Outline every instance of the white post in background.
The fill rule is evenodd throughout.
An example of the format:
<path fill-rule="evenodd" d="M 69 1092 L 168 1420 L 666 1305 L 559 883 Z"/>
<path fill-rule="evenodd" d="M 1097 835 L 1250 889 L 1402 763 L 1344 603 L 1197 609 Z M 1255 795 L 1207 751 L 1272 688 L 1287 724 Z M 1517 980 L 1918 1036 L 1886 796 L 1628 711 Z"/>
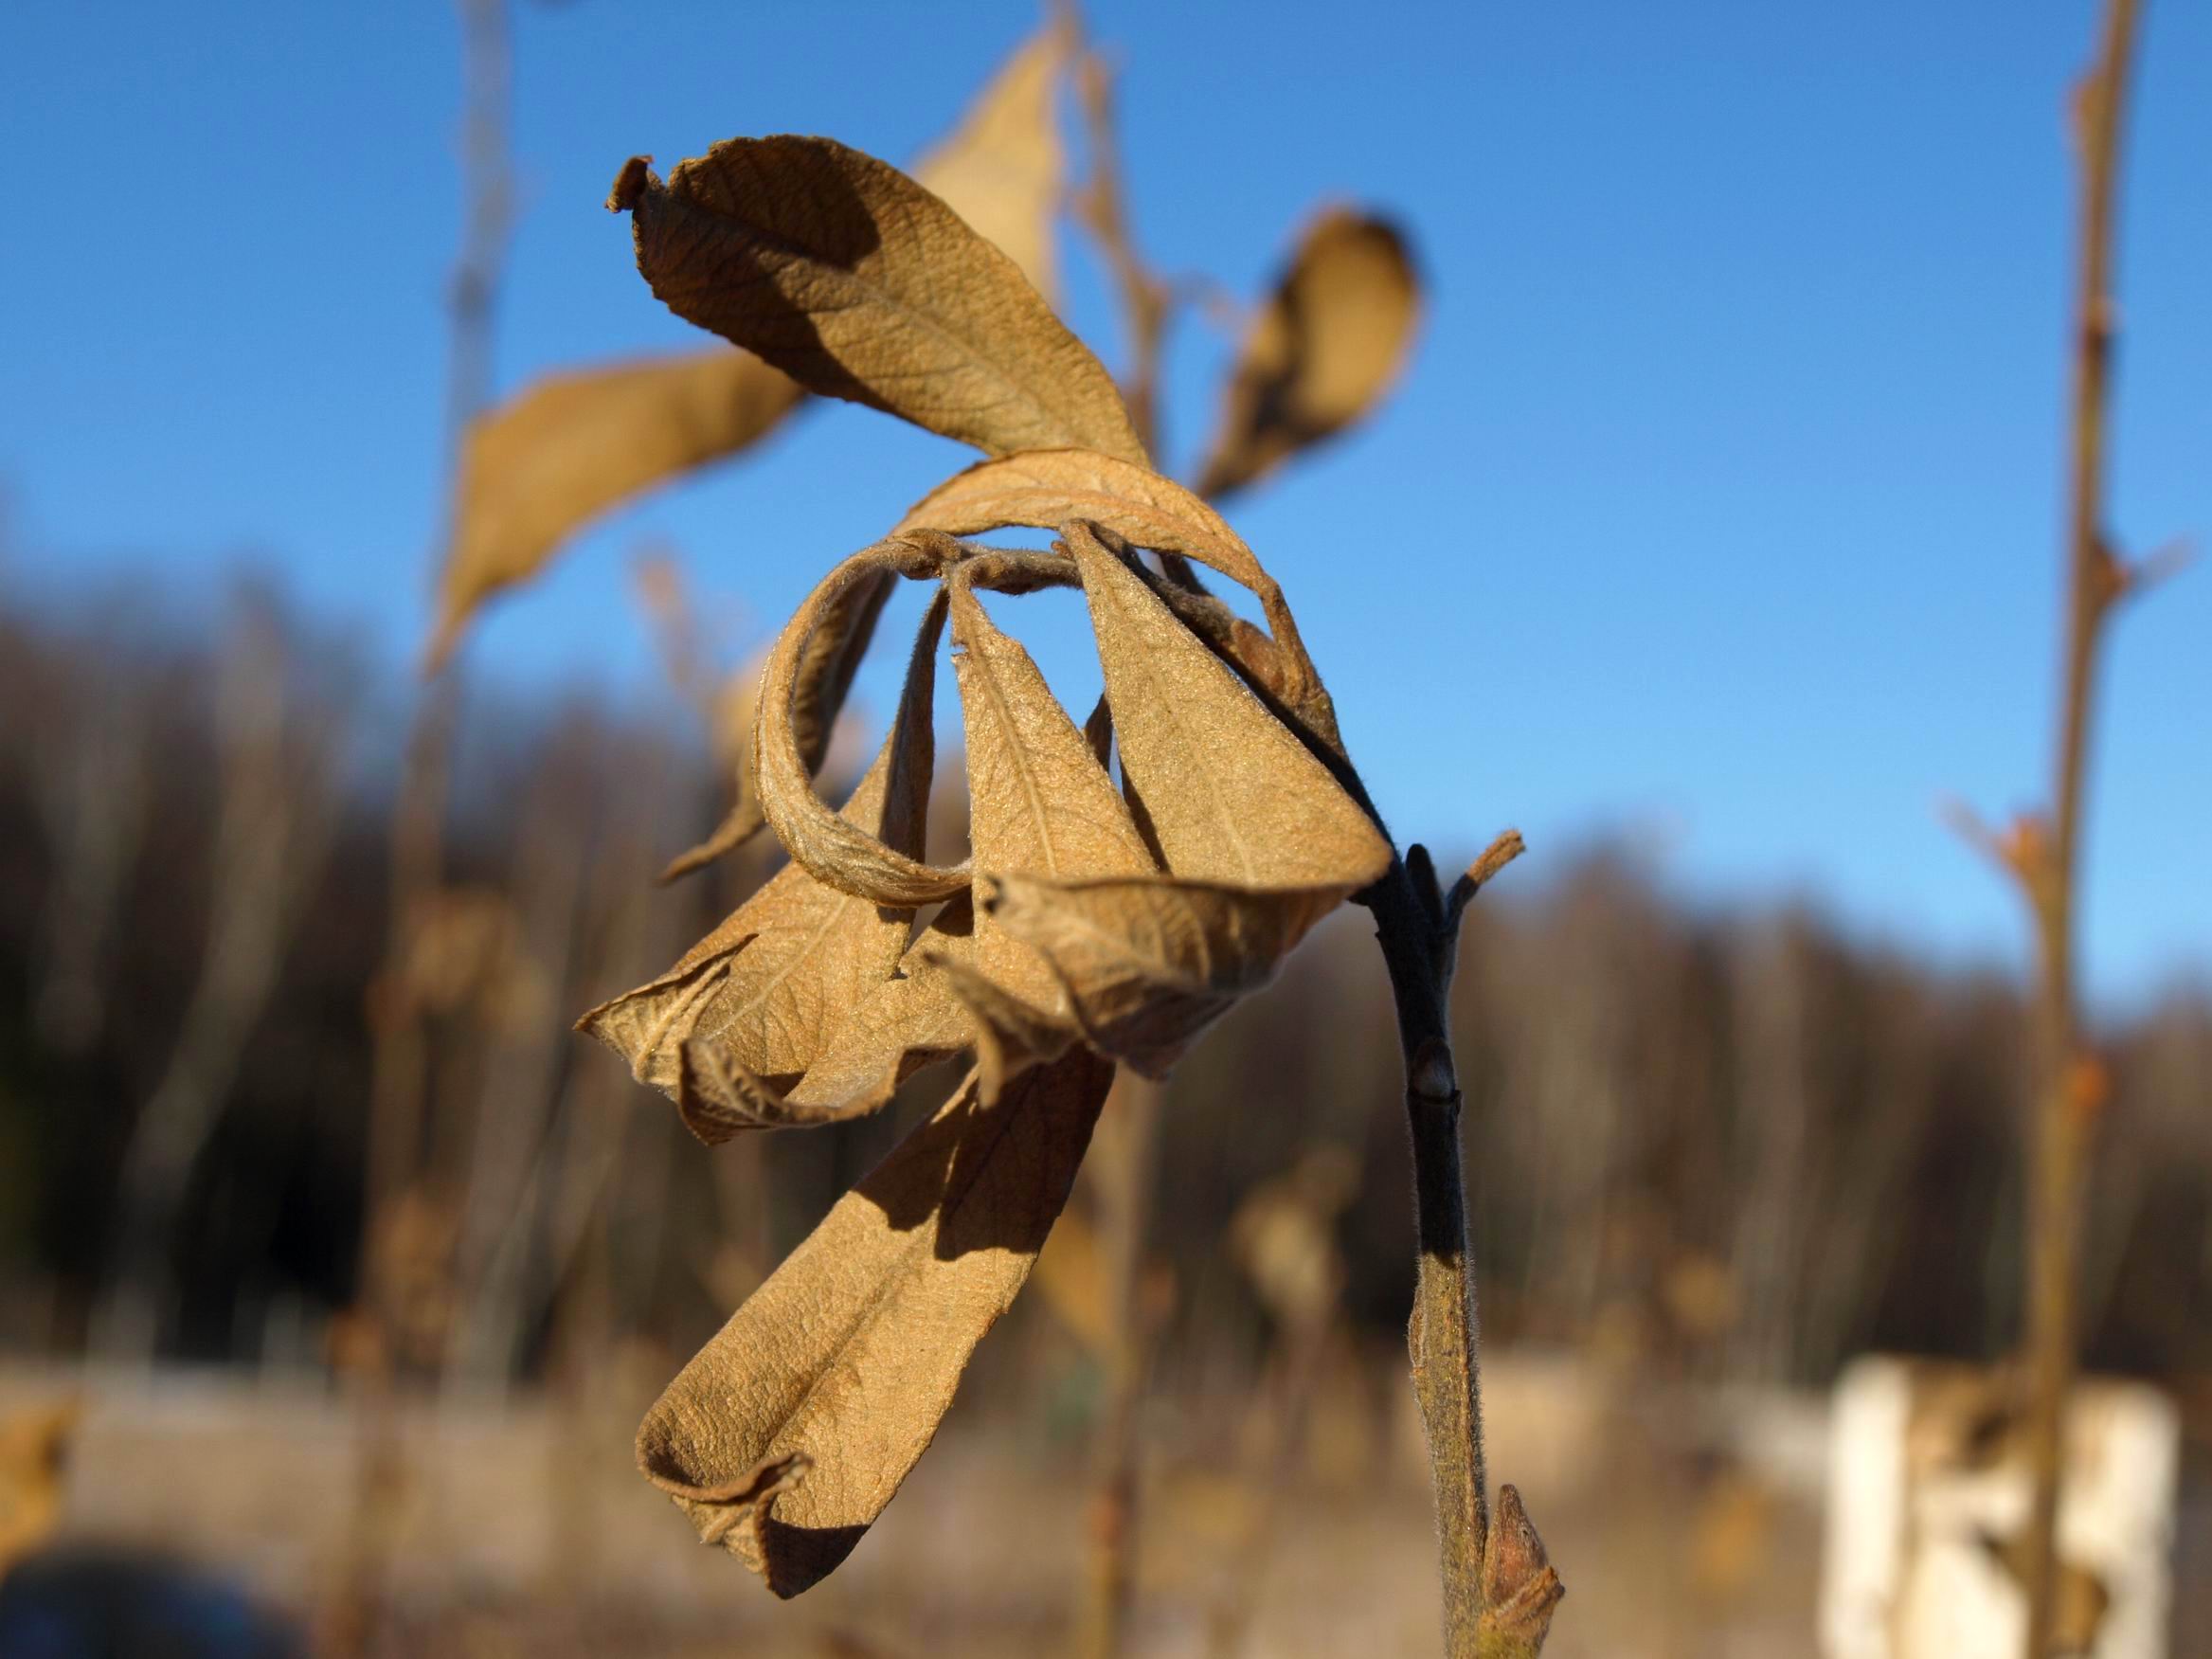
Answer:
<path fill-rule="evenodd" d="M 1825 1659 L 2015 1659 L 2025 1634 L 2020 1540 L 2031 1499 L 2021 1401 L 2001 1373 L 1959 1365 L 1877 1357 L 1853 1363 L 1835 1390 L 1820 1638 Z M 2083 1379 L 2068 1401 L 2056 1651 L 2096 1659 L 2166 1659 L 2180 1442 L 2178 1414 L 2167 1397 L 2143 1384 Z"/>

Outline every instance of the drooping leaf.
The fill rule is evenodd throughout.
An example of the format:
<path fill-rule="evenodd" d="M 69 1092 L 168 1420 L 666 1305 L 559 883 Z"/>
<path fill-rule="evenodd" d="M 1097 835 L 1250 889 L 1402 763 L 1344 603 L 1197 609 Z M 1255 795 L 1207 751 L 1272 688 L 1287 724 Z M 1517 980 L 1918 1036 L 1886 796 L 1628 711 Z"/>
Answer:
<path fill-rule="evenodd" d="M 971 866 L 979 872 L 1025 871 L 1056 880 L 1154 873 L 1157 869 L 1124 802 L 1083 732 L 1070 719 L 1024 648 L 998 630 L 956 571 L 949 585 L 956 667 L 963 712 L 970 802 Z M 1028 1060 L 1056 1053 L 1073 1035 L 1061 986 L 1040 954 L 978 914 L 972 952 L 948 965 L 951 993 L 971 1008 L 987 1041 L 983 1058 L 987 1095 Z"/>
<path fill-rule="evenodd" d="M 900 959 L 896 974 L 857 1000 L 803 1075 L 780 1094 L 714 1040 L 687 1041 L 680 1050 L 676 1099 L 683 1120 L 701 1140 L 714 1145 L 746 1129 L 832 1123 L 882 1109 L 906 1079 L 926 1065 L 978 1046 L 976 1023 L 964 1003 L 952 994 L 944 970 L 972 951 L 972 915 L 968 894 L 948 902 Z"/>
<path fill-rule="evenodd" d="M 1215 498 L 1258 479 L 1299 450 L 1344 428 L 1372 410 L 1395 378 L 1410 349 L 1420 305 L 1418 281 L 1402 234 L 1385 220 L 1340 208 L 1323 212 L 1308 229 L 1273 293 L 1248 331 L 1226 396 L 1217 434 L 1200 476 L 1199 493 Z"/>
<path fill-rule="evenodd" d="M 1345 895 L 1336 888 L 1263 891 L 1161 876 L 1054 882 L 1010 875 L 979 878 L 977 900 L 980 925 L 996 928 L 1043 954 L 1070 993 L 1085 1041 L 1153 1077 L 1163 1076 L 1195 1037 L 1242 998 L 1265 986 L 1304 934 Z"/>
<path fill-rule="evenodd" d="M 1367 816 L 1305 748 L 1128 568 L 1076 525 L 1067 538 L 1088 601 L 1123 766 L 1142 805 L 1142 824 L 1176 877 L 1265 889 L 1316 888 L 1348 895 L 1382 875 L 1392 851 Z"/>
<path fill-rule="evenodd" d="M 742 451 L 771 433 L 804 396 L 795 381 L 750 352 L 717 349 L 653 361 L 607 365 L 548 376 L 477 419 L 466 436 L 429 659 L 434 667 L 449 654 L 477 607 L 498 589 L 530 579 L 572 534 L 600 514 L 666 478 Z M 1049 302 L 1055 292 L 1053 224 L 1065 185 L 1065 156 L 1054 119 L 1053 97 L 1068 53 L 1067 30 L 1054 24 L 1026 42 L 976 99 L 959 126 L 916 165 L 915 176 L 975 229 L 1009 255 Z M 678 862 L 691 869 L 745 839 L 732 826 L 756 820 L 741 802 L 714 840 Z"/>
<path fill-rule="evenodd" d="M 937 197 L 890 166 L 827 138 L 782 135 L 727 141 L 674 169 L 664 188 L 640 156 L 622 168 L 608 205 L 631 212 L 640 271 L 671 310 L 757 352 L 812 390 L 870 405 L 992 453 L 1079 445 L 1137 461 L 1144 457 L 1110 375 L 1057 318 L 1015 263 Z"/>
<path fill-rule="evenodd" d="M 743 450 L 771 431 L 803 396 L 794 381 L 749 352 L 721 350 L 554 375 L 538 382 L 472 424 L 464 441 L 450 540 L 440 577 L 439 617 L 428 657 L 434 665 L 447 657 L 477 604 L 502 587 L 526 580 L 581 526 L 629 496 L 674 474 Z"/>
<path fill-rule="evenodd" d="M 975 230 L 1010 257 L 1049 303 L 1057 297 L 1054 225 L 1066 188 L 1066 157 L 1056 120 L 1055 100 L 1070 45 L 1066 22 L 1054 21 L 1024 42 L 972 103 L 958 128 L 914 165 L 911 176 L 949 206 Z"/>
<path fill-rule="evenodd" d="M 667 974 L 586 1014 L 578 1024 L 625 1056 L 638 1078 L 674 1093 L 681 1091 L 688 1051 L 706 1043 L 728 1074 L 753 1080 L 761 1123 L 814 1121 L 802 1104 L 788 1116 L 781 1112 L 783 1092 L 834 1041 L 852 1011 L 887 981 L 907 946 L 911 918 L 824 886 L 795 863 L 778 874 Z M 898 716 L 875 761 L 842 811 L 841 820 L 889 845 L 921 849 L 931 768 L 933 658 L 945 612 L 941 601 L 926 613 Z"/>
<path fill-rule="evenodd" d="M 979 929 L 997 928 L 1039 950 L 1062 986 L 1088 1043 L 1153 1075 L 1162 1074 L 1198 1032 L 1241 997 L 1264 984 L 1316 920 L 1386 870 L 1391 850 L 1365 814 L 1309 752 L 1136 575 L 1078 523 L 1068 540 L 1089 600 L 1122 765 L 1136 820 L 1169 873 L 1070 879 L 1029 871 L 978 869 L 975 897 Z"/>
<path fill-rule="evenodd" d="M 674 1380 L 639 1428 L 639 1467 L 685 1510 L 704 1537 L 724 1544 L 785 1597 L 804 1591 L 845 1559 L 930 1443 L 975 1346 L 1018 1292 L 1066 1199 L 1112 1076 L 1111 1065 L 1080 1049 L 1025 1073 L 987 1107 L 976 1075 L 850 1194 Z"/>

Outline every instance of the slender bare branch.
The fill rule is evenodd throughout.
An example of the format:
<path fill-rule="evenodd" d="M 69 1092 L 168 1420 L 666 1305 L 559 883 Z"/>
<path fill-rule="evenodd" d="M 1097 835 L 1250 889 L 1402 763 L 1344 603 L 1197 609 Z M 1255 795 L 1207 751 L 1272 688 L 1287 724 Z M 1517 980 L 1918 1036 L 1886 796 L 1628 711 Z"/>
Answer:
<path fill-rule="evenodd" d="M 2064 1412 L 2077 1363 L 2077 1285 L 2086 1199 L 2089 1137 L 2103 1093 L 2078 1086 L 2083 1072 L 2076 982 L 2077 879 L 2095 675 L 2105 622 L 2128 583 L 2105 535 L 2104 502 L 2111 369 L 2116 316 L 2111 282 L 2122 117 L 2139 13 L 2135 0 L 2108 0 L 2097 59 L 2080 85 L 2077 108 L 2082 163 L 2066 559 L 2068 594 L 2049 846 L 2027 884 L 2036 922 L 2041 969 L 2038 1003 L 2040 1084 L 2027 1217 L 2028 1434 L 2033 1488 L 2024 1551 L 2028 1614 L 2023 1652 L 2031 1659 L 2045 1659 L 2052 1640 L 2057 1574 L 2056 1534 L 2061 1489 Z"/>
<path fill-rule="evenodd" d="M 1371 910 L 1390 979 L 1406 1068 L 1405 1096 L 1412 1145 L 1418 1251 L 1415 1301 L 1409 1335 L 1413 1379 L 1427 1435 L 1439 1535 L 1448 1659 L 1522 1659 L 1539 1652 L 1562 1587 L 1511 1487 L 1502 1489 L 1499 1526 L 1490 1513 L 1481 1403 L 1478 1300 L 1468 1233 L 1460 1127 L 1462 1104 L 1449 1032 L 1449 993 L 1465 896 L 1447 902 L 1427 852 L 1416 844 L 1359 900 Z M 1520 851 L 1519 836 L 1502 836 L 1463 879 L 1469 893 Z"/>

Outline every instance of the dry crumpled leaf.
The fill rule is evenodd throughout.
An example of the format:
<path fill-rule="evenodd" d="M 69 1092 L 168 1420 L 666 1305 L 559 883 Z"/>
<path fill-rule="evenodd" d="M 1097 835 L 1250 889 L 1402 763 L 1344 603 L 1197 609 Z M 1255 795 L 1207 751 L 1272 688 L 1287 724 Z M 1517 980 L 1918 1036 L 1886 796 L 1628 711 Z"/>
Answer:
<path fill-rule="evenodd" d="M 1055 117 L 1055 97 L 1071 45 L 1067 21 L 1055 20 L 1024 42 L 974 100 L 959 127 L 912 167 L 912 177 L 956 210 L 970 226 L 1010 257 L 1048 302 L 1058 294 L 1054 225 L 1066 188 L 1066 156 Z"/>
<path fill-rule="evenodd" d="M 938 868 L 885 840 L 823 804 L 815 794 L 798 724 L 797 694 L 800 667 L 817 636 L 835 622 L 856 590 L 875 585 L 908 565 L 919 574 L 928 569 L 927 556 L 905 544 L 886 541 L 853 556 L 836 568 L 800 606 L 775 643 L 763 673 L 752 750 L 753 781 L 764 813 L 791 857 L 822 883 L 877 905 L 908 909 L 950 898 L 969 886 L 966 867 Z"/>
<path fill-rule="evenodd" d="M 665 186 L 638 156 L 618 176 L 608 206 L 631 212 L 639 268 L 658 297 L 679 315 L 757 352 L 812 390 L 869 405 L 992 453 L 1076 445 L 1140 461 L 1144 454 L 1107 370 L 1066 328 L 1015 263 L 937 197 L 890 166 L 828 138 L 780 135 L 728 140 L 674 169 Z"/>
<path fill-rule="evenodd" d="M 1322 766 L 1087 527 L 1075 523 L 1067 539 L 1088 597 L 1121 760 L 1140 825 L 1172 878 L 1042 879 L 1027 875 L 978 875 L 978 913 L 1041 949 L 1064 981 L 1088 1041 L 1152 1075 L 1162 1075 L 1191 1037 L 1240 996 L 1266 983 L 1299 938 L 1329 909 L 1381 875 L 1392 858 L 1388 843 Z"/>
<path fill-rule="evenodd" d="M 1198 487 L 1201 494 L 1217 498 L 1266 475 L 1297 451 L 1341 429 L 1368 413 L 1394 381 L 1407 356 L 1421 305 L 1418 281 L 1402 234 L 1388 221 L 1337 207 L 1323 213 L 1309 226 L 1274 293 L 1248 331 L 1226 397 L 1220 424 Z"/>
<path fill-rule="evenodd" d="M 439 619 L 428 655 L 433 667 L 449 654 L 472 612 L 491 593 L 530 577 L 581 524 L 661 479 L 746 447 L 773 429 L 803 395 L 791 379 L 749 352 L 724 350 L 553 375 L 532 385 L 473 424 L 464 440 L 450 543 L 440 576 Z"/>
<path fill-rule="evenodd" d="M 996 872 L 1037 872 L 1059 881 L 1156 873 L 1157 867 L 1125 806 L 1084 733 L 1072 724 L 1024 648 L 997 629 L 956 568 L 949 585 L 967 751 L 973 867 L 985 881 Z M 1078 1034 L 1052 965 L 985 914 L 977 915 L 972 950 L 945 961 L 951 992 L 977 1015 L 986 1092 L 992 1094 L 1025 1059 L 1050 1057 Z"/>
<path fill-rule="evenodd" d="M 1014 1300 L 1066 1199 L 1111 1080 L 1111 1065 L 1080 1049 L 1027 1073 L 987 1106 L 977 1074 L 854 1189 L 671 1383 L 638 1431 L 638 1461 L 650 1478 L 675 1498 L 701 1532 L 756 1569 L 780 1596 L 798 1595 L 842 1562 L 928 1446 L 976 1344 Z"/>
<path fill-rule="evenodd" d="M 492 593 L 531 577 L 571 534 L 601 513 L 663 479 L 748 448 L 775 429 L 804 395 L 794 381 L 752 353 L 720 348 L 661 359 L 608 365 L 545 377 L 475 421 L 465 438 L 450 541 L 440 578 L 439 614 L 427 658 L 433 668 L 447 657 L 475 610 Z M 980 233 L 1008 254 L 1049 302 L 1056 293 L 1053 225 L 1065 188 L 1065 155 L 1054 118 L 1053 99 L 1070 49 L 1067 27 L 1055 22 L 1026 41 L 978 96 L 957 128 L 916 165 L 915 176 Z M 715 839 L 722 841 L 744 818 L 743 801 Z M 702 847 L 685 869 L 716 856 Z"/>
<path fill-rule="evenodd" d="M 1145 572 L 1125 540 L 1083 515 L 1122 522 L 1152 541 L 1201 550 L 1267 595 L 1275 589 L 1248 549 L 1195 496 L 1108 455 L 1067 454 L 978 469 L 933 497 L 938 506 L 833 569 L 788 623 L 764 666 L 752 748 L 758 801 L 794 862 L 671 973 L 595 1012 L 584 1022 L 665 1090 L 701 1138 L 826 1121 L 879 1107 L 919 1064 L 967 1050 L 977 1060 L 959 1096 L 838 1209 L 684 1373 L 640 1431 L 640 1460 L 699 1526 L 793 1595 L 839 1562 L 927 1444 L 974 1343 L 1019 1286 L 1066 1193 L 1117 1058 L 1160 1075 L 1206 1023 L 1264 981 L 1324 911 L 1381 875 L 1391 852 L 1360 805 L 1162 594 L 1192 595 Z M 840 813 L 817 799 L 799 740 L 795 695 L 809 656 L 854 594 L 903 576 L 942 586 L 910 661 L 899 723 L 871 774 Z M 1106 686 L 1100 709 L 1078 730 L 1022 647 L 998 629 L 980 596 L 1078 584 L 1086 591 Z M 949 614 L 963 712 L 972 857 L 958 868 L 924 864 L 920 839 L 937 626 Z M 1066 545 L 1055 552 L 976 547 L 937 526 L 1053 520 Z M 943 909 L 908 942 L 913 917 L 940 900 Z M 1105 765 L 1118 751 L 1121 789 Z"/>
<path fill-rule="evenodd" d="M 848 1112 L 849 1098 L 807 1096 L 791 1090 L 837 1036 L 855 1005 L 890 976 L 908 943 L 911 918 L 823 886 L 795 863 L 778 874 L 666 974 L 587 1013 L 578 1023 L 628 1059 L 637 1077 L 677 1095 L 688 1121 L 707 1140 L 722 1139 L 748 1121 L 763 1125 L 830 1121 Z M 933 658 L 945 613 L 942 600 L 926 612 L 914 650 L 914 664 L 893 730 L 843 809 L 844 820 L 894 846 L 921 847 L 933 761 Z M 707 1081 L 685 1088 L 687 1071 Z M 893 1076 L 881 1085 L 884 1099 L 897 1084 Z"/>

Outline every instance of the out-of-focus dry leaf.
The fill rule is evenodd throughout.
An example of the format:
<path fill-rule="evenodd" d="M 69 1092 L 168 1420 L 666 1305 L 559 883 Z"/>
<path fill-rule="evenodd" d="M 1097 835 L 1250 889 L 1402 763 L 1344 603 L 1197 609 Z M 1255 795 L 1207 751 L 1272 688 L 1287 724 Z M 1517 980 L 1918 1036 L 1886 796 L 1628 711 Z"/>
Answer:
<path fill-rule="evenodd" d="M 608 205 L 631 212 L 639 267 L 658 297 L 679 315 L 759 353 L 812 390 L 870 405 L 992 453 L 1078 445 L 1136 461 L 1144 456 L 1110 375 L 1059 320 L 1015 263 L 938 198 L 889 165 L 827 138 L 782 135 L 727 141 L 674 170 L 665 188 L 640 156 L 624 165 Z"/>
<path fill-rule="evenodd" d="M 81 1416 L 81 1405 L 73 1398 L 18 1410 L 0 1421 L 0 1578 L 21 1558 L 45 1544 L 60 1524 L 69 1448 Z"/>
<path fill-rule="evenodd" d="M 419 897 L 407 915 L 399 960 L 374 989 L 378 1020 L 473 1013 L 489 1030 L 518 1031 L 539 1027 L 551 1008 L 552 991 L 528 949 L 520 918 L 505 894 L 483 887 L 446 887 Z"/>
<path fill-rule="evenodd" d="M 724 1544 L 785 1597 L 805 1590 L 844 1560 L 929 1444 L 976 1344 L 1014 1299 L 1063 1206 L 1112 1076 L 1111 1065 L 1081 1050 L 1028 1073 L 987 1107 L 976 1076 L 845 1199 L 679 1375 L 647 1416 L 638 1436 L 640 1468 L 685 1510 L 704 1538 Z"/>
<path fill-rule="evenodd" d="M 1226 395 L 1218 434 L 1201 473 L 1200 493 L 1215 498 L 1256 480 L 1297 451 L 1343 428 L 1370 411 L 1395 379 L 1408 354 L 1420 307 L 1419 287 L 1404 237 L 1385 220 L 1337 207 L 1322 214 L 1309 228 L 1269 299 L 1249 331 Z"/>
<path fill-rule="evenodd" d="M 428 657 L 433 667 L 447 657 L 477 606 L 497 589 L 529 578 L 574 530 L 623 499 L 676 473 L 737 452 L 769 433 L 803 396 L 794 381 L 748 352 L 722 350 L 549 376 L 473 423 L 464 442 L 449 546 L 440 578 L 439 617 Z"/>
<path fill-rule="evenodd" d="M 1324 1144 L 1306 1149 L 1289 1172 L 1256 1186 L 1238 1206 L 1229 1228 L 1230 1250 L 1269 1313 L 1284 1325 L 1311 1329 L 1325 1324 L 1335 1313 L 1346 1271 L 1336 1235 L 1337 1220 L 1355 1196 L 1358 1178 L 1358 1161 L 1343 1146 Z"/>
<path fill-rule="evenodd" d="M 1056 120 L 1055 97 L 1070 47 L 1070 27 L 1058 19 L 1025 41 L 977 98 L 958 128 L 912 167 L 912 176 L 958 212 L 971 227 L 1010 257 L 1048 302 L 1057 296 L 1057 279 L 1053 227 L 1066 185 L 1066 157 Z"/>
<path fill-rule="evenodd" d="M 907 945 L 911 918 L 823 886 L 796 862 L 777 875 L 667 974 L 590 1012 L 578 1024 L 626 1057 L 638 1078 L 675 1094 L 683 1091 L 687 1068 L 727 1095 L 727 1104 L 763 1124 L 818 1121 L 836 1113 L 783 1100 L 787 1090 L 833 1042 L 851 1012 L 889 978 Z M 945 612 L 942 602 L 930 605 L 919 634 L 898 718 L 875 761 L 842 811 L 843 820 L 888 845 L 921 848 L 933 752 L 933 658 Z"/>
<path fill-rule="evenodd" d="M 808 778 L 820 770 L 854 677 L 872 638 L 874 627 L 897 578 L 880 571 L 871 579 L 851 584 L 827 604 L 789 667 L 788 719 L 798 759 Z M 746 762 L 738 770 L 738 794 L 729 811 L 706 840 L 674 858 L 661 874 L 662 882 L 674 880 L 718 858 L 748 841 L 766 822 L 748 741 Z M 760 699 L 756 689 L 748 712 L 757 718 Z M 758 686 L 771 667 L 764 662 Z"/>
<path fill-rule="evenodd" d="M 1034 1275 L 1054 1314 L 1095 1357 L 1112 1353 L 1116 1338 L 1108 1296 L 1108 1271 L 1097 1232 L 1079 1209 L 1070 1208 L 1059 1217 L 1037 1259 Z"/>

